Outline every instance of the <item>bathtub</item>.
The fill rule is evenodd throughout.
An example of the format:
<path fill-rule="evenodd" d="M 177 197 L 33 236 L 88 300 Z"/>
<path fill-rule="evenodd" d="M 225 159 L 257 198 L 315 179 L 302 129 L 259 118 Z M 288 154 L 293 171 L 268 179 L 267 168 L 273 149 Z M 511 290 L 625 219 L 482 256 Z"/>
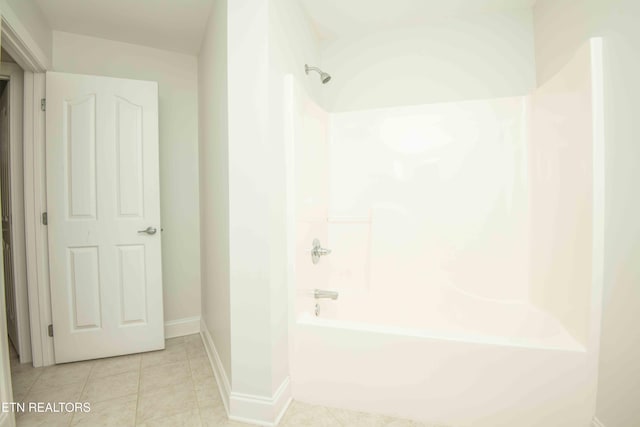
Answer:
<path fill-rule="evenodd" d="M 289 78 L 287 95 L 290 121 L 288 144 L 288 222 L 289 358 L 293 398 L 304 402 L 406 418 L 437 425 L 487 427 L 588 427 L 595 410 L 603 279 L 604 193 L 604 159 L 601 39 L 582 47 L 559 74 L 519 101 L 511 99 L 328 113 Z M 317 264 L 312 264 L 309 251 L 315 237 L 334 252 Z M 338 301 L 321 300 L 317 308 L 313 288 L 340 291 Z"/>
<path fill-rule="evenodd" d="M 400 417 L 449 426 L 528 427 L 587 427 L 590 421 L 584 407 L 592 402 L 594 384 L 588 380 L 592 362 L 584 348 L 551 316 L 526 303 L 507 303 L 474 297 L 444 284 L 429 298 L 409 301 L 360 293 L 341 295 L 337 301 L 320 300 L 319 315 L 315 315 L 315 301 L 307 291 L 298 296 L 297 307 L 309 307 L 299 311 L 295 320 L 291 352 L 292 382 L 294 398 L 305 402 Z"/>

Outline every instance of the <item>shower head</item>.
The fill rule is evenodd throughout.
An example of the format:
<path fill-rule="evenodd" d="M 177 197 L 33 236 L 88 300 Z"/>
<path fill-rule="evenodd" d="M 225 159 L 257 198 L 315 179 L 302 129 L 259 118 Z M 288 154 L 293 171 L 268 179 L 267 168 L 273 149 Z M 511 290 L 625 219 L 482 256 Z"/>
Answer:
<path fill-rule="evenodd" d="M 306 64 L 305 65 L 305 72 L 308 76 L 310 70 L 311 71 L 317 71 L 320 76 L 322 83 L 324 84 L 328 83 L 331 79 L 331 76 L 327 73 L 316 67 L 311 67 Z"/>

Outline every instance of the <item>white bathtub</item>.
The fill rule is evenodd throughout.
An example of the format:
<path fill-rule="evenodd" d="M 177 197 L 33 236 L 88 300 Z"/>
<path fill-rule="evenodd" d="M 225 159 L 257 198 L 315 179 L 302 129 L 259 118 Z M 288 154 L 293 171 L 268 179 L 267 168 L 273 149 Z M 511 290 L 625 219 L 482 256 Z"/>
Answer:
<path fill-rule="evenodd" d="M 593 384 L 589 382 L 590 361 L 584 348 L 570 336 L 554 318 L 532 306 L 479 299 L 442 285 L 438 292 L 445 297 L 400 302 L 388 297 L 378 298 L 362 295 L 341 295 L 337 301 L 321 301 L 319 318 L 312 313 L 315 301 L 308 296 L 298 297 L 298 307 L 308 306 L 309 310 L 299 312 L 295 326 L 291 357 L 294 398 L 311 403 L 389 415 L 454 426 L 521 427 L 587 427 L 590 421 L 586 407 L 593 397 Z"/>
<path fill-rule="evenodd" d="M 560 73 L 518 103 L 509 99 L 364 111 L 327 113 L 290 80 L 288 96 L 292 121 L 289 142 L 289 233 L 290 363 L 293 398 L 311 403 L 391 415 L 451 426 L 498 427 L 589 427 L 595 408 L 603 277 L 604 195 L 604 160 L 601 39 L 583 47 Z M 321 301 L 319 317 L 314 316 L 313 288 L 339 290 L 338 301 Z M 334 252 L 317 264 L 311 264 L 309 249 L 315 237 Z"/>

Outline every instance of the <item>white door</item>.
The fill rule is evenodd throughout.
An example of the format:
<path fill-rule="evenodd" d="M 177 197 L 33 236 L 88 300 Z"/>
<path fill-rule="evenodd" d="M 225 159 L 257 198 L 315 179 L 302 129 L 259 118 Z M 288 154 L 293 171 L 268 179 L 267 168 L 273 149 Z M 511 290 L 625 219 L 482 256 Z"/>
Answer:
<path fill-rule="evenodd" d="M 158 128 L 158 83 L 132 80 L 48 72 L 46 80 L 46 157 L 49 254 L 55 361 L 59 363 L 140 352 L 164 348 L 159 187 Z"/>
<path fill-rule="evenodd" d="M 1 182 L 0 189 L 2 204 L 1 214 L 2 218 L 2 237 L 5 295 L 6 313 L 8 334 L 11 341 L 15 348 L 19 348 L 18 326 L 15 283 L 13 276 L 12 242 L 11 229 L 11 200 L 10 193 L 11 189 L 10 172 L 10 155 L 11 157 L 9 138 L 9 87 L 6 87 L 0 97 L 0 176 Z"/>

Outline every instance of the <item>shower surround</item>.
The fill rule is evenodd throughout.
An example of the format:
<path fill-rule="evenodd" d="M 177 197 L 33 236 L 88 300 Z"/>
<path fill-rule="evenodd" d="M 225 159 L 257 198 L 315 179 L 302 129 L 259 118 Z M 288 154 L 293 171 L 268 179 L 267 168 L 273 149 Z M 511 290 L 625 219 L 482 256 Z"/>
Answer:
<path fill-rule="evenodd" d="M 528 96 L 335 113 L 324 112 L 290 77 L 286 86 L 289 116 L 289 230 L 290 350 L 293 397 L 303 401 L 460 426 L 587 426 L 594 408 L 602 277 L 603 167 L 601 41 L 595 38 L 553 79 Z M 333 252 L 315 264 L 311 263 L 310 248 L 315 237 Z M 313 289 L 338 291 L 337 301 L 314 300 Z"/>

